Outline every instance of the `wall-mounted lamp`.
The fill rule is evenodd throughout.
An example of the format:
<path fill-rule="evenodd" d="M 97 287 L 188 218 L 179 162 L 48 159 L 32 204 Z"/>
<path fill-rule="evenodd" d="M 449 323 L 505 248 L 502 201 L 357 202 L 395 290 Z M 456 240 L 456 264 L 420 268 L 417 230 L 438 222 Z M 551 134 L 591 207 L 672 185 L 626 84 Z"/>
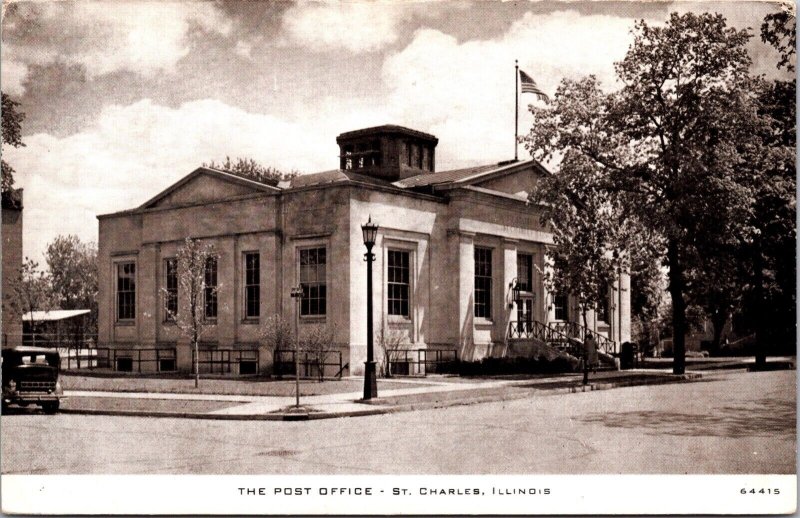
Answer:
<path fill-rule="evenodd" d="M 509 285 L 511 292 L 512 296 L 512 300 L 509 304 L 509 309 L 513 309 L 515 303 L 519 303 L 521 299 L 521 287 L 519 282 L 517 278 L 514 278 Z"/>

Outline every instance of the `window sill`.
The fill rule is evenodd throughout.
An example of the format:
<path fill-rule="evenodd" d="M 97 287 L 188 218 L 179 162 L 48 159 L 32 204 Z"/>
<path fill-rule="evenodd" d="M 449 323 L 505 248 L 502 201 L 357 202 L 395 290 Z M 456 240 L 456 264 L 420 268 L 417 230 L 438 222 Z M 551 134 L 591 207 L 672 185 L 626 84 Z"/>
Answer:
<path fill-rule="evenodd" d="M 410 316 L 394 315 L 387 315 L 387 319 L 388 323 L 393 324 L 391 323 L 398 324 L 409 324 L 413 321 Z"/>
<path fill-rule="evenodd" d="M 257 325 L 260 323 L 259 318 L 255 318 L 249 317 L 251 318 L 245 318 L 241 320 L 241 324 L 246 325 Z"/>
<path fill-rule="evenodd" d="M 300 315 L 299 319 L 301 323 L 313 323 L 322 322 L 326 321 L 326 315 L 304 315 L 306 316 Z"/>
<path fill-rule="evenodd" d="M 171 326 L 176 326 L 177 324 L 175 320 L 165 320 L 161 322 L 163 324 L 161 325 L 173 327 Z"/>
<path fill-rule="evenodd" d="M 492 327 L 494 324 L 493 320 L 480 317 L 475 317 L 474 319 L 474 323 L 475 327 Z"/>
<path fill-rule="evenodd" d="M 136 324 L 135 320 L 120 320 L 115 322 L 115 326 L 119 326 L 123 327 L 130 326 L 135 326 Z"/>
<path fill-rule="evenodd" d="M 202 322 L 203 325 L 216 326 L 217 324 L 217 319 L 215 318 L 213 319 L 204 319 Z"/>

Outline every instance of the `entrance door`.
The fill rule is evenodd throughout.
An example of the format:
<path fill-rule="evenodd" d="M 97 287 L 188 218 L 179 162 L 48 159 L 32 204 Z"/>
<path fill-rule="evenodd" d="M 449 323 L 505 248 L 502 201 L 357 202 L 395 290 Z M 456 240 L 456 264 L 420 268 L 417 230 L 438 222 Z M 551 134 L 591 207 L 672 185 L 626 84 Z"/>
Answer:
<path fill-rule="evenodd" d="M 523 297 L 517 303 L 517 315 L 518 329 L 520 334 L 524 333 L 528 334 L 532 332 L 533 308 L 533 302 L 532 297 Z"/>
<path fill-rule="evenodd" d="M 533 319 L 533 255 L 525 253 L 517 253 L 517 286 L 520 298 L 517 302 L 517 320 L 520 334 L 524 333 L 530 335 L 533 329 L 532 323 Z"/>

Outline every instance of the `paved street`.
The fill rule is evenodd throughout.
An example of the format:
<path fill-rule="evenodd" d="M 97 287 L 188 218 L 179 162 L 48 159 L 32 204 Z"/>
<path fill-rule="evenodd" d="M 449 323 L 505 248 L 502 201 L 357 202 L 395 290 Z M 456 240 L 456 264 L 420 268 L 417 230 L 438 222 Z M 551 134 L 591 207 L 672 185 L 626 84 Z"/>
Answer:
<path fill-rule="evenodd" d="M 11 415 L 2 417 L 2 473 L 87 473 L 330 474 L 395 473 L 459 474 L 510 473 L 795 473 L 795 370 L 755 373 L 735 372 L 716 373 L 699 382 L 625 388 L 585 393 L 550 395 L 510 401 L 365 417 L 296 422 L 230 421 L 74 415 Z"/>

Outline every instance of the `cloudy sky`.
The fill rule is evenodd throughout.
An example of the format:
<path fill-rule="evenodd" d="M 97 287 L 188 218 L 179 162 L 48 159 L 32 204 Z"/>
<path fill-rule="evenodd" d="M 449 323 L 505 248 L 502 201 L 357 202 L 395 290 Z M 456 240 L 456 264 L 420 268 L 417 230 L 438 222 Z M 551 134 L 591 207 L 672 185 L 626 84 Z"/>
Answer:
<path fill-rule="evenodd" d="M 86 240 L 97 240 L 96 215 L 135 207 L 206 161 L 242 156 L 281 168 L 312 172 L 338 167 L 335 137 L 341 132 L 384 123 L 400 124 L 438 135 L 437 170 L 513 158 L 514 60 L 550 94 L 560 80 L 595 73 L 609 89 L 614 88 L 613 63 L 623 57 L 632 39 L 629 30 L 638 18 L 661 24 L 671 11 L 721 11 L 733 26 L 758 28 L 764 15 L 780 7 L 767 2 L 494 2 L 490 1 L 297 3 L 237 1 L 209 2 L 118 1 L 3 2 L 1 89 L 21 103 L 26 116 L 23 129 L 24 148 L 2 150 L 17 172 L 16 186 L 25 188 L 24 253 L 40 261 L 46 244 L 59 234 L 75 234 Z M 777 55 L 756 38 L 749 44 L 755 72 L 773 76 Z M 530 127 L 531 119 L 521 110 L 520 128 Z M 533 96 L 525 95 L 522 104 L 533 102 Z"/>

